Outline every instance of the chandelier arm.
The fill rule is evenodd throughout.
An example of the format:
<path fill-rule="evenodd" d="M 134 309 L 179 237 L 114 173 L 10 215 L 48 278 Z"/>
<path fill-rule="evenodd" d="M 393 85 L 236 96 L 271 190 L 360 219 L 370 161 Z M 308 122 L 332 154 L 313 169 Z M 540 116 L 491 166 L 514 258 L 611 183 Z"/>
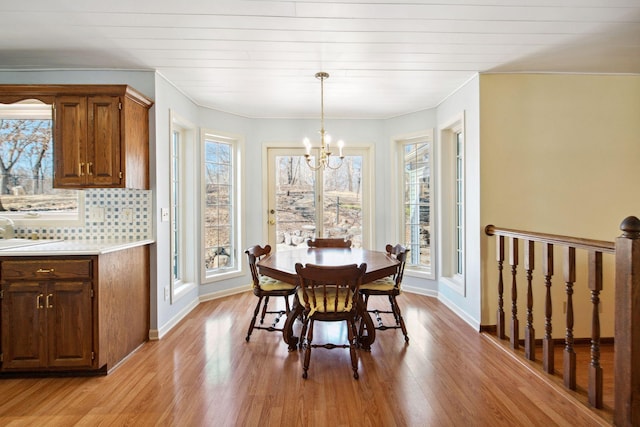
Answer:
<path fill-rule="evenodd" d="M 340 168 L 342 166 L 344 159 L 344 157 L 339 157 L 340 161 L 336 166 L 332 166 L 327 162 L 326 168 L 333 169 L 331 170 L 336 170 Z"/>
<path fill-rule="evenodd" d="M 320 169 L 324 166 L 322 162 L 320 162 L 316 165 L 315 166 L 311 164 L 310 156 L 305 154 L 305 157 L 307 165 L 312 171 L 316 171 Z"/>

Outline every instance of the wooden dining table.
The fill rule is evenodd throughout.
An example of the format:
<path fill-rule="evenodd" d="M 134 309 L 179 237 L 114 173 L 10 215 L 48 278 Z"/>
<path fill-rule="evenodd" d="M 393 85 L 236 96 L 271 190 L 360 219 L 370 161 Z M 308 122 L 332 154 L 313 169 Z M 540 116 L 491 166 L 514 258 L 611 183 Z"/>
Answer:
<path fill-rule="evenodd" d="M 363 283 L 368 283 L 381 278 L 392 275 L 397 271 L 398 261 L 384 252 L 370 250 L 359 248 L 302 248 L 275 252 L 258 261 L 257 266 L 261 274 L 292 284 L 299 284 L 295 266 L 298 262 L 303 265 L 312 264 L 326 266 L 334 266 L 366 263 L 367 265 Z M 302 314 L 304 307 L 299 301 L 296 294 L 294 298 L 293 306 L 287 317 L 283 329 L 283 339 L 288 345 L 290 351 L 296 350 L 301 339 L 294 335 L 293 325 L 296 319 Z M 359 345 L 366 350 L 370 349 L 375 340 L 375 329 L 373 321 L 363 305 L 359 304 L 359 315 L 365 325 L 364 332 L 359 338 Z"/>

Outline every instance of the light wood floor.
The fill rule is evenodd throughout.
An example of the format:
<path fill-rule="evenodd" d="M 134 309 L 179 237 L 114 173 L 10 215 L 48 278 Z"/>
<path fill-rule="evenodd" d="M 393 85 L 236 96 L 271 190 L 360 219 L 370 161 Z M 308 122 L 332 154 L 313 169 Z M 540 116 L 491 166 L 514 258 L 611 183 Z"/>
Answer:
<path fill-rule="evenodd" d="M 118 368 L 105 377 L 83 378 L 0 379 L 0 426 L 123 426 L 466 426 L 588 426 L 600 424 L 600 418 L 590 415 L 510 357 L 490 340 L 475 331 L 435 299 L 406 293 L 399 297 L 412 340 L 406 345 L 400 331 L 395 330 L 380 332 L 371 352 L 360 352 L 359 380 L 353 380 L 347 349 L 313 349 L 308 380 L 301 379 L 301 352 L 288 352 L 278 333 L 255 330 L 249 343 L 245 342 L 247 323 L 257 298 L 249 292 L 201 304 L 162 340 L 147 343 Z M 343 328 L 334 326 L 326 329 L 325 335 L 334 338 L 346 335 Z M 324 339 L 318 324 L 316 339 Z"/>

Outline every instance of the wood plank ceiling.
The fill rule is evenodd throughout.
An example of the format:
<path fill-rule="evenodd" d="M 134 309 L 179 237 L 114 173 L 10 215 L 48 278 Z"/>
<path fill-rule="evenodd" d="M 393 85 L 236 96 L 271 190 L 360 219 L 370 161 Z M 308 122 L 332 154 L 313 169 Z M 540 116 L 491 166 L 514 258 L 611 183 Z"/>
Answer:
<path fill-rule="evenodd" d="M 292 1 L 246 0 L 109 0 L 32 0 L 0 3 L 0 70 L 65 69 L 102 69 L 155 70 L 200 105 L 249 117 L 318 118 L 320 85 L 313 75 L 320 70 L 331 73 L 325 84 L 325 111 L 327 118 L 386 118 L 434 107 L 478 72 L 640 73 L 640 0 L 308 0 Z"/>

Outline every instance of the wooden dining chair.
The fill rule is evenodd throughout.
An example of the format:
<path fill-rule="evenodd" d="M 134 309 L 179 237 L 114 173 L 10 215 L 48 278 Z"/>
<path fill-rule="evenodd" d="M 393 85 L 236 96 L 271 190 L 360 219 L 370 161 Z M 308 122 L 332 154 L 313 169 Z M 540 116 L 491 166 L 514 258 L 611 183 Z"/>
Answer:
<path fill-rule="evenodd" d="M 395 247 L 389 244 L 385 246 L 388 255 L 396 258 L 399 262 L 396 272 L 393 276 L 389 276 L 369 283 L 365 283 L 361 285 L 359 291 L 363 298 L 363 303 L 366 310 L 375 316 L 378 324 L 375 328 L 379 330 L 396 329 L 401 329 L 407 343 L 409 338 L 401 310 L 397 302 L 396 297 L 401 293 L 401 286 L 406 260 L 409 250 L 398 243 Z M 379 309 L 369 310 L 368 305 L 370 296 L 387 296 L 390 304 L 390 310 L 381 310 Z M 393 314 L 395 321 L 395 325 L 384 325 L 381 315 L 381 313 Z M 361 322 L 361 330 L 363 326 Z"/>
<path fill-rule="evenodd" d="M 342 238 L 317 238 L 313 240 L 308 240 L 307 243 L 308 247 L 321 248 L 351 248 L 352 244 L 351 240 L 346 240 Z"/>
<path fill-rule="evenodd" d="M 246 341 L 248 342 L 254 329 L 261 329 L 271 331 L 282 331 L 282 328 L 276 328 L 276 326 L 282 316 L 290 312 L 289 296 L 295 294 L 296 286 L 291 284 L 274 279 L 260 274 L 257 267 L 257 261 L 270 253 L 271 249 L 270 244 L 263 247 L 257 245 L 249 248 L 245 251 L 248 257 L 249 265 L 253 282 L 252 286 L 253 292 L 258 298 L 258 300 L 247 332 Z M 268 310 L 269 297 L 284 297 L 285 301 L 285 310 Z M 263 325 L 266 314 L 274 314 L 275 318 L 273 322 L 270 326 L 261 326 Z M 262 306 L 262 310 L 259 325 L 256 325 L 257 318 Z"/>
<path fill-rule="evenodd" d="M 366 268 L 366 263 L 340 266 L 324 266 L 309 264 L 303 267 L 302 263 L 296 263 L 296 269 L 300 286 L 297 294 L 298 302 L 304 306 L 303 325 L 301 336 L 303 341 L 302 346 L 305 351 L 303 363 L 303 378 L 307 378 L 312 348 L 323 347 L 327 349 L 340 348 L 349 348 L 354 379 L 358 379 L 358 358 L 356 350 L 358 337 L 357 333 L 356 320 L 359 311 L 364 309 L 358 293 Z M 348 343 L 337 344 L 333 343 L 315 344 L 313 338 L 315 321 L 328 322 L 345 321 L 347 326 Z"/>

